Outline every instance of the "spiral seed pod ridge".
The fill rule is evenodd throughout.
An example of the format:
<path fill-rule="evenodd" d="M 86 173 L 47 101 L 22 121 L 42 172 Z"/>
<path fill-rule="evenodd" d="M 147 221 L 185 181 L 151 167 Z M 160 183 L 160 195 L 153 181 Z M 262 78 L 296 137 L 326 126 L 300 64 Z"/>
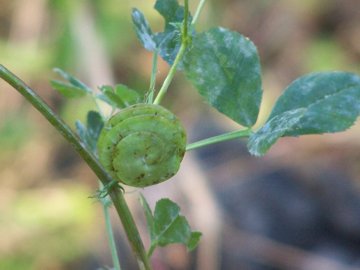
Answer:
<path fill-rule="evenodd" d="M 138 187 L 144 187 L 156 184 L 165 181 L 174 175 L 178 170 L 186 149 L 186 134 L 184 129 L 177 117 L 171 112 L 161 106 L 152 104 L 136 104 L 121 111 L 112 117 L 105 125 L 100 135 L 98 142 L 98 154 L 100 162 L 113 178 L 126 185 Z"/>

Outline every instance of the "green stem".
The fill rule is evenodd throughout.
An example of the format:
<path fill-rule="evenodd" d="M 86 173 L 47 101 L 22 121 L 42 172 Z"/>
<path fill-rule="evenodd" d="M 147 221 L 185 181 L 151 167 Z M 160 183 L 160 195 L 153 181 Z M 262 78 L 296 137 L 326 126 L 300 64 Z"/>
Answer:
<path fill-rule="evenodd" d="M 150 86 L 147 95 L 146 99 L 146 103 L 151 104 L 153 103 L 154 97 L 156 80 L 157 68 L 158 56 L 158 52 L 156 51 L 154 51 L 152 61 L 152 69 L 150 81 Z"/>
<path fill-rule="evenodd" d="M 194 25 L 197 21 L 202 10 L 206 1 L 207 0 L 201 0 L 193 17 L 191 24 Z"/>
<path fill-rule="evenodd" d="M 119 259 L 116 247 L 115 240 L 111 223 L 109 212 L 109 207 L 103 204 L 103 209 L 105 221 L 106 229 L 108 236 L 109 245 L 111 253 L 113 264 L 115 270 L 121 270 L 121 265 L 120 267 Z"/>
<path fill-rule="evenodd" d="M 111 253 L 113 264 L 115 270 L 121 270 L 121 268 L 118 253 L 116 247 L 115 238 L 113 232 L 109 210 L 111 203 L 111 199 L 107 196 L 105 197 L 100 199 L 100 201 L 102 205 L 104 215 L 106 231 L 108 236 L 108 242 Z M 104 187 L 100 181 L 99 186 L 100 190 L 104 188 Z"/>
<path fill-rule="evenodd" d="M 109 211 L 109 209 L 111 205 L 111 199 L 107 196 L 103 197 L 105 198 L 100 198 L 99 201 L 101 202 L 103 210 L 104 215 L 106 232 L 108 237 L 108 243 L 111 254 L 111 257 L 113 262 L 113 266 L 115 270 L 121 270 L 120 262 L 116 246 L 115 239 L 111 222 Z M 92 89 L 92 97 L 103 120 L 104 121 L 106 121 L 105 115 L 102 112 L 94 91 Z M 99 183 L 99 190 L 103 190 L 104 186 L 100 180 Z M 93 154 L 98 160 L 96 153 L 96 151 L 94 151 Z M 112 111 L 111 114 L 109 115 L 112 115 Z M 112 110 L 114 109 L 113 107 Z"/>
<path fill-rule="evenodd" d="M 32 104 L 50 123 L 54 127 L 58 130 L 61 134 L 75 149 L 99 178 L 103 185 L 110 184 L 113 180 L 107 173 L 96 158 L 85 147 L 79 140 L 69 126 L 65 124 L 39 96 L 28 86 L 20 79 L 2 65 L 0 65 L 0 77 L 12 86 Z M 133 218 L 128 207 L 121 189 L 117 188 L 114 188 L 110 190 L 109 194 L 112 200 L 120 218 L 133 251 L 137 258 L 140 268 L 143 269 L 150 270 L 151 268 L 145 249 Z"/>
<path fill-rule="evenodd" d="M 184 18 L 182 30 L 182 40 L 181 45 L 178 52 L 173 64 L 170 69 L 168 74 L 164 81 L 162 86 L 156 98 L 155 99 L 154 104 L 160 104 L 161 101 L 165 95 L 172 80 L 176 73 L 178 64 L 179 64 L 185 52 L 189 42 L 188 31 L 188 0 L 185 0 L 184 11 Z"/>
<path fill-rule="evenodd" d="M 212 137 L 193 143 L 187 145 L 186 149 L 187 151 L 191 150 L 205 146 L 221 142 L 235 139 L 239 138 L 248 137 L 250 136 L 252 132 L 250 128 L 245 130 L 240 130 L 227 133 Z"/>
<path fill-rule="evenodd" d="M 171 67 L 169 72 L 161 88 L 154 101 L 154 104 L 160 104 L 160 103 L 165 95 L 171 82 L 172 81 L 177 69 L 177 67 L 182 57 L 185 52 L 186 48 L 186 44 L 184 43 L 182 43 L 178 53 L 172 66 Z"/>
<path fill-rule="evenodd" d="M 118 213 L 121 213 L 121 216 L 120 216 L 124 229 L 133 248 L 136 247 L 136 251 L 138 263 L 141 270 L 150 270 L 152 269 L 141 239 L 137 228 L 131 214 L 124 197 L 122 192 L 118 192 L 118 189 L 112 189 L 109 194 Z"/>
<path fill-rule="evenodd" d="M 155 250 L 157 245 L 156 244 L 152 244 L 149 250 L 148 251 L 147 256 L 150 258 Z"/>

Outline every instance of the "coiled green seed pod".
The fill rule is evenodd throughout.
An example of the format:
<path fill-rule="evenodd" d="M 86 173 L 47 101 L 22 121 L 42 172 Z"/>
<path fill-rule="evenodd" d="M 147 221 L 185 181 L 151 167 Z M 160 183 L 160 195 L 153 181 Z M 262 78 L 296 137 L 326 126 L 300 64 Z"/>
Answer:
<path fill-rule="evenodd" d="M 156 184 L 165 181 L 177 173 L 184 155 L 186 147 L 186 134 L 184 129 L 177 117 L 171 112 L 164 108 L 158 105 L 148 104 L 137 104 L 122 110 L 111 118 L 105 125 L 100 135 L 98 142 L 98 154 L 100 162 L 112 177 L 122 183 L 130 186 L 139 187 L 144 187 Z"/>

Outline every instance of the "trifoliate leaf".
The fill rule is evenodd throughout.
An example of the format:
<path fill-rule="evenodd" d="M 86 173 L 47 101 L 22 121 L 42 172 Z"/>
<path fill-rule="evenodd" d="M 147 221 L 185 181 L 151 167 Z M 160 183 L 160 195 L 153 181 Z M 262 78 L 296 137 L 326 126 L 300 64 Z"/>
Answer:
<path fill-rule="evenodd" d="M 151 236 L 151 249 L 153 249 L 157 246 L 164 246 L 175 243 L 181 243 L 185 245 L 189 250 L 193 250 L 197 245 L 199 241 L 201 236 L 201 232 L 193 232 L 190 227 L 185 217 L 180 214 L 180 210 L 179 206 L 175 203 L 168 199 L 160 199 L 156 204 L 154 214 L 152 217 L 151 211 L 147 204 L 145 200 L 142 200 L 142 204 L 149 223 L 149 220 L 152 225 L 148 226 L 151 230 L 150 234 Z"/>

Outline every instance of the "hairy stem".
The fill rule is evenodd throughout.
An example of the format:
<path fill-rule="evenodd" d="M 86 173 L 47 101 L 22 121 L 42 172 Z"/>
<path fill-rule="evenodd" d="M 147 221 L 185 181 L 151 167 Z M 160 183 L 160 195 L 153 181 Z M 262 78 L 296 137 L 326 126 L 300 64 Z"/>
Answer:
<path fill-rule="evenodd" d="M 68 125 L 67 126 L 38 95 L 20 79 L 2 65 L 0 65 L 0 77 L 12 86 L 32 104 L 50 123 L 75 149 L 99 178 L 103 185 L 110 184 L 113 180 L 102 167 L 98 160 L 94 157 L 92 153 L 88 151 Z M 109 191 L 109 194 L 112 200 L 120 218 L 133 251 L 139 263 L 140 268 L 143 269 L 150 270 L 151 268 L 146 252 L 135 223 L 126 202 L 122 191 L 118 188 L 114 188 Z"/>
<path fill-rule="evenodd" d="M 240 130 L 227 133 L 212 137 L 192 143 L 187 145 L 186 150 L 191 150 L 209 145 L 225 141 L 236 139 L 238 138 L 249 137 L 252 132 L 250 128 L 245 130 Z"/>

